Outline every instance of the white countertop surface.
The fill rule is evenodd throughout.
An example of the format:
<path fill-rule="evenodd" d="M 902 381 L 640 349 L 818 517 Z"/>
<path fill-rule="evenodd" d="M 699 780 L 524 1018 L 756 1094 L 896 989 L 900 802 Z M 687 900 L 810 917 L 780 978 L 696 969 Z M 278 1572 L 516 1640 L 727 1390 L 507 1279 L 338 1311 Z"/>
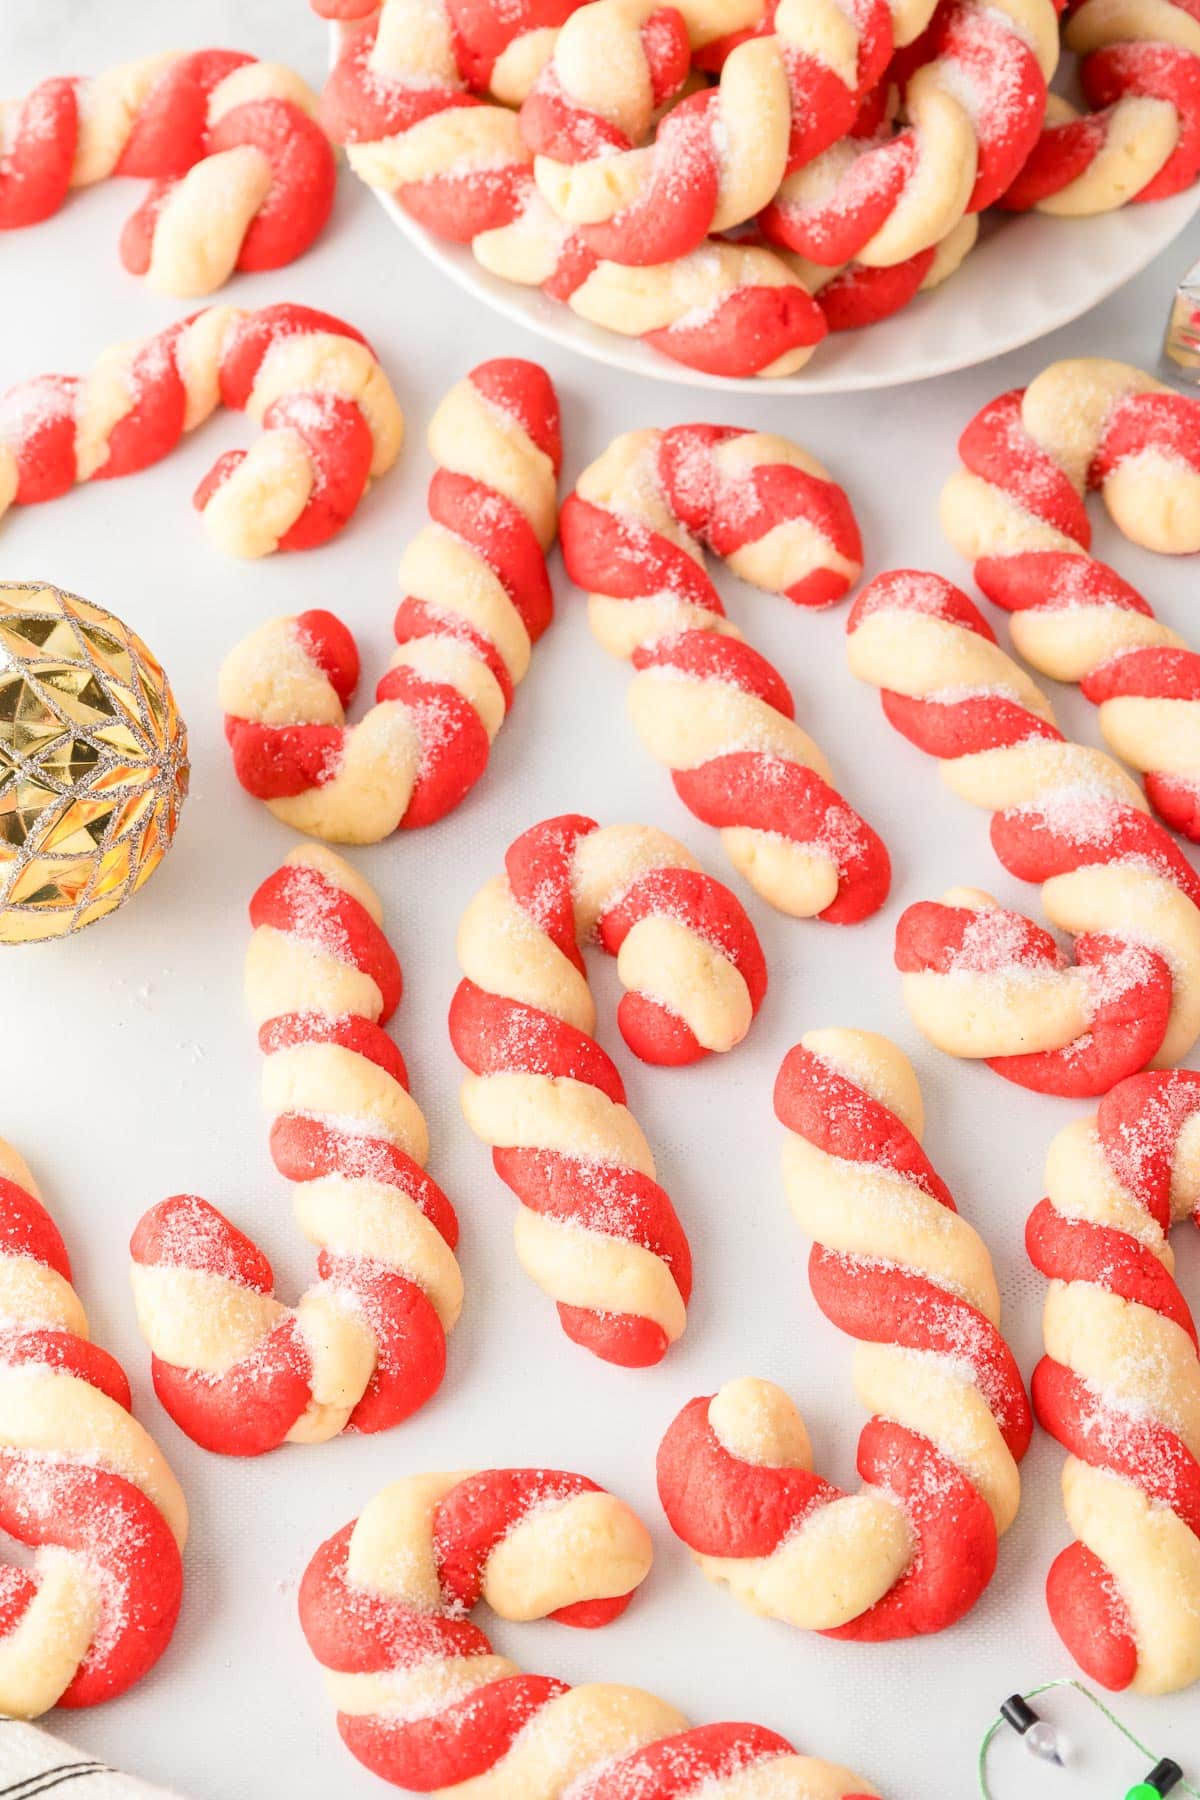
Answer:
<path fill-rule="evenodd" d="M 835 1643 L 751 1617 L 695 1571 L 657 1509 L 652 1466 L 659 1436 L 684 1400 L 742 1372 L 774 1377 L 798 1398 L 824 1474 L 849 1486 L 862 1414 L 848 1386 L 850 1347 L 816 1311 L 805 1278 L 807 1248 L 782 1198 L 770 1087 L 783 1051 L 813 1024 L 849 1023 L 892 1034 L 917 1063 L 927 1101 L 927 1148 L 997 1262 L 1010 1338 L 1027 1373 L 1038 1355 L 1041 1281 L 1025 1263 L 1021 1240 L 1051 1134 L 1083 1108 L 1030 1095 L 929 1050 L 908 1024 L 890 957 L 899 909 L 956 881 L 983 886 L 1037 914 L 1037 897 L 1000 871 L 987 842 L 987 822 L 944 790 L 931 763 L 900 741 L 844 666 L 844 609 L 815 618 L 725 581 L 731 611 L 794 685 L 800 717 L 829 755 L 846 796 L 884 833 L 895 863 L 893 894 L 881 915 L 853 931 L 783 919 L 746 891 L 633 738 L 623 712 L 627 670 L 604 659 L 556 559 L 557 622 L 539 648 L 483 782 L 448 821 L 353 855 L 381 892 L 407 990 L 394 1027 L 434 1140 L 430 1168 L 460 1210 L 467 1305 L 439 1397 L 401 1429 L 240 1463 L 211 1457 L 183 1438 L 154 1401 L 127 1280 L 127 1236 L 146 1205 L 181 1188 L 205 1194 L 261 1242 L 287 1298 L 306 1285 L 312 1265 L 267 1154 L 253 1035 L 241 1007 L 248 896 L 296 839 L 235 786 L 214 694 L 217 663 L 236 638 L 273 614 L 330 605 L 360 634 L 367 691 L 387 660 L 399 551 L 424 517 L 424 425 L 438 396 L 474 363 L 495 354 L 540 355 L 536 339 L 486 313 L 409 250 L 365 191 L 345 175 L 332 226 L 314 253 L 286 271 L 234 281 L 223 297 L 248 306 L 284 298 L 327 308 L 366 332 L 392 376 L 410 424 L 406 452 L 338 541 L 318 552 L 238 566 L 211 551 L 188 497 L 216 455 L 251 432 L 240 415 L 214 419 L 154 470 L 12 514 L 0 528 L 0 579 L 46 578 L 114 610 L 143 634 L 167 667 L 191 730 L 192 789 L 175 850 L 144 894 L 121 914 L 72 940 L 4 955 L 0 1127 L 24 1152 L 67 1239 L 95 1335 L 131 1372 L 138 1409 L 183 1480 L 193 1515 L 183 1616 L 171 1648 L 141 1687 L 111 1706 L 49 1721 L 88 1749 L 202 1800 L 361 1798 L 386 1791 L 343 1750 L 295 1615 L 297 1581 L 312 1550 L 391 1478 L 429 1468 L 534 1462 L 581 1470 L 630 1499 L 654 1531 L 657 1567 L 629 1614 L 603 1634 L 499 1625 L 497 1644 L 530 1669 L 649 1686 L 699 1721 L 751 1716 L 871 1778 L 891 1800 L 966 1800 L 983 1731 L 1006 1693 L 1071 1671 L 1041 1602 L 1045 1567 L 1067 1540 L 1058 1497 L 1059 1448 L 1040 1435 L 1025 1466 L 1025 1501 L 988 1594 L 952 1633 L 878 1648 Z M 563 1338 L 551 1306 L 519 1272 L 510 1242 L 514 1202 L 458 1116 L 458 1067 L 445 1031 L 456 916 L 524 826 L 564 809 L 657 824 L 679 836 L 746 900 L 769 957 L 772 987 L 754 1034 L 733 1056 L 680 1072 L 637 1066 L 616 1038 L 613 970 L 594 968 L 603 1022 L 696 1253 L 697 1283 L 687 1336 L 656 1370 L 626 1373 L 594 1361 Z M 715 397 L 620 376 L 554 349 L 544 356 L 563 400 L 567 482 L 621 429 L 704 417 L 787 432 L 819 456 L 849 488 L 863 528 L 869 572 L 903 563 L 968 578 L 937 530 L 936 499 L 962 425 L 981 403 L 1062 355 L 1101 352 L 1153 367 L 1170 287 L 1200 246 L 1196 227 L 1154 266 L 1079 324 L 1001 361 L 918 387 L 841 398 Z M 119 182 L 78 197 L 51 223 L 0 240 L 1 386 L 45 370 L 82 371 L 106 343 L 151 332 L 181 313 L 121 271 L 115 242 L 139 187 Z M 5 1 L 0 18 L 4 92 L 162 48 L 228 44 L 291 62 L 320 83 L 325 33 L 300 0 Z M 1200 642 L 1196 566 L 1136 553 L 1097 519 L 1097 548 Z M 1117 1706 L 1155 1748 L 1200 1763 L 1200 1695 Z M 1085 1774 L 996 1787 L 996 1800 L 1105 1793 Z M 1065 728 L 1098 743 L 1094 713 L 1075 692 L 1055 694 Z M 1200 1304 L 1200 1245 L 1184 1239 L 1181 1280 Z"/>

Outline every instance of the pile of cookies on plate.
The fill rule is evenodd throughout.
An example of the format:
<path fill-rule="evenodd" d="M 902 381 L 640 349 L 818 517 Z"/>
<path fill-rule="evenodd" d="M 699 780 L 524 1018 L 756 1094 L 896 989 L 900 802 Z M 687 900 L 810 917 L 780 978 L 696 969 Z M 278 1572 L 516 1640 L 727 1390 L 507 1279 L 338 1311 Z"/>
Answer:
<path fill-rule="evenodd" d="M 338 60 L 322 100 L 322 121 L 364 181 L 392 195 L 428 232 L 467 246 L 492 274 L 542 291 L 594 325 L 635 337 L 690 368 L 725 376 L 785 376 L 801 368 L 825 334 L 878 322 L 953 274 L 974 245 L 985 208 L 1079 217 L 1168 196 L 1193 183 L 1200 166 L 1200 25 L 1190 7 L 1170 0 L 1083 0 L 1060 33 L 1056 0 L 683 0 L 679 6 L 647 0 L 528 0 L 500 11 L 481 0 L 433 6 L 409 0 L 313 0 L 315 11 L 342 22 Z M 1077 59 L 1083 111 L 1049 89 L 1064 45 Z"/>

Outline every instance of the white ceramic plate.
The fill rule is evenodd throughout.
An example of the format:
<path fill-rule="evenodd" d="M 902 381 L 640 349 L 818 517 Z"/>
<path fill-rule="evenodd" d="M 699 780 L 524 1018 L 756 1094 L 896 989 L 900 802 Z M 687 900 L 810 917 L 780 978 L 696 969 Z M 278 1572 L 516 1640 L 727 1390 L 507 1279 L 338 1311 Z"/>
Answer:
<path fill-rule="evenodd" d="M 1171 199 L 1080 221 L 1033 214 L 985 219 L 980 241 L 955 276 L 884 322 L 863 330 L 830 335 L 799 374 L 769 382 L 712 376 L 674 363 L 641 343 L 591 325 L 537 289 L 510 284 L 480 267 L 467 247 L 438 239 L 419 226 L 392 197 L 376 189 L 376 199 L 411 243 L 451 278 L 485 304 L 542 337 L 609 366 L 645 377 L 711 389 L 792 394 L 867 390 L 922 380 L 983 362 L 1043 336 L 1081 316 L 1148 265 L 1200 210 L 1199 185 Z"/>

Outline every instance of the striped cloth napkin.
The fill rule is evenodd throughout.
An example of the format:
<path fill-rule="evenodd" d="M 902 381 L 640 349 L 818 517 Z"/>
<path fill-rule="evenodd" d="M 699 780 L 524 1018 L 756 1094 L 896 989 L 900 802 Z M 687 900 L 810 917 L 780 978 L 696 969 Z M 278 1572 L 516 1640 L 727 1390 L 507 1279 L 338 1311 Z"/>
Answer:
<path fill-rule="evenodd" d="M 54 1800 L 110 1800 L 178 1800 L 178 1796 L 113 1769 L 34 1726 L 16 1719 L 0 1719 L 0 1800 L 37 1800 L 53 1791 Z"/>

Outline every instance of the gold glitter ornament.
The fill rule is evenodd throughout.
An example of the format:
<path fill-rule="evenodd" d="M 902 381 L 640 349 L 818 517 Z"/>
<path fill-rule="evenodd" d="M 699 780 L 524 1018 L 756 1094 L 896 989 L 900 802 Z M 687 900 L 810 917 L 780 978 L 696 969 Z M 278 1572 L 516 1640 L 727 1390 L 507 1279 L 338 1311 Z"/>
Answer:
<path fill-rule="evenodd" d="M 0 582 L 0 945 L 67 936 L 118 908 L 149 878 L 170 846 L 188 783 L 187 736 L 165 673 L 140 638 L 111 613 L 53 585 Z"/>

